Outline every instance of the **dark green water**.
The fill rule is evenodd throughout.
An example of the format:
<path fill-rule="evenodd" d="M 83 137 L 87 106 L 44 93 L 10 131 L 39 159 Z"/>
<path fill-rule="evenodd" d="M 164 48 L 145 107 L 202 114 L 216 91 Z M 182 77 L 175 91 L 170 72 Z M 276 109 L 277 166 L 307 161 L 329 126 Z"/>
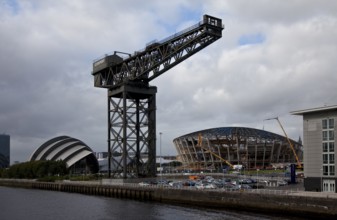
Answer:
<path fill-rule="evenodd" d="M 85 195 L 72 193 L 16 188 L 0 187 L 0 220 L 20 220 L 24 219 L 31 220 L 47 220 L 51 219 L 64 220 L 79 220 L 94 219 L 102 220 L 115 219 L 122 220 L 127 219 L 134 220 L 187 220 L 191 219 L 202 220 L 218 220 L 222 219 L 235 220 L 248 219 L 246 220 L 269 219 L 292 219 L 287 217 L 270 216 L 253 213 L 215 210 L 185 207 L 163 204 L 146 202 L 142 202 L 131 200 L 112 198 Z"/>

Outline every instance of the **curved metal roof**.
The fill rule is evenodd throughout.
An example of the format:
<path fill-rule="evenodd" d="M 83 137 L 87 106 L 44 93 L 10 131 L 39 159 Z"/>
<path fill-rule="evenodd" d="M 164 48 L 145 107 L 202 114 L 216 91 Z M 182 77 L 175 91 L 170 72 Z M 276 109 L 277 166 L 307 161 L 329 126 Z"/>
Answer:
<path fill-rule="evenodd" d="M 98 162 L 96 158 L 93 154 L 93 151 L 86 144 L 79 140 L 68 136 L 60 136 L 52 139 L 46 142 L 34 151 L 30 158 L 30 161 L 41 160 L 52 160 L 54 161 L 61 160 L 65 161 L 68 167 L 70 167 L 79 161 L 86 157 L 91 157 L 96 159 L 95 165 L 93 165 L 98 167 Z"/>
<path fill-rule="evenodd" d="M 217 127 L 219 128 L 214 128 L 202 130 L 194 132 L 181 136 L 175 139 L 183 138 L 187 138 L 190 137 L 197 138 L 200 133 L 204 138 L 219 138 L 227 136 L 239 136 L 249 138 L 247 137 L 252 137 L 260 139 L 271 140 L 287 141 L 286 137 L 270 132 L 263 130 L 253 128 L 241 127 Z M 290 139 L 292 142 L 297 143 L 296 141 Z"/>

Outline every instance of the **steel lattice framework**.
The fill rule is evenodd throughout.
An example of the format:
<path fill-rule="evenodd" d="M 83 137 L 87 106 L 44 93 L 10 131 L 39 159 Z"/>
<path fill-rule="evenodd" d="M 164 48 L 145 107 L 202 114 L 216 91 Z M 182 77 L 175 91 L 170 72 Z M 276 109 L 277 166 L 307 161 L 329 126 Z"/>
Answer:
<path fill-rule="evenodd" d="M 124 178 L 128 173 L 133 172 L 139 175 L 156 176 L 156 118 L 155 113 L 156 107 L 155 96 L 157 88 L 149 85 L 149 82 L 193 55 L 222 37 L 222 31 L 224 27 L 222 24 L 222 20 L 208 15 L 204 15 L 203 20 L 192 26 L 182 31 L 160 41 L 153 41 L 147 44 L 145 49 L 136 52 L 125 57 L 125 53 L 117 52 L 111 55 L 108 55 L 94 62 L 93 65 L 94 86 L 108 89 L 108 141 L 109 165 L 109 175 L 112 165 L 114 169 L 114 174 L 122 173 Z M 124 53 L 124 57 L 119 55 Z"/>
<path fill-rule="evenodd" d="M 286 137 L 263 130 L 241 127 L 220 127 L 193 132 L 174 139 L 174 143 L 180 158 L 184 165 L 187 169 L 218 170 L 222 171 L 223 168 L 228 166 L 224 161 L 218 158 L 222 158 L 234 165 L 242 164 L 247 169 L 262 169 L 276 165 L 288 164 L 296 162 L 296 160 L 288 141 Z M 290 139 L 297 153 L 302 160 L 303 154 L 302 144 Z M 201 135 L 202 141 L 198 140 Z"/>

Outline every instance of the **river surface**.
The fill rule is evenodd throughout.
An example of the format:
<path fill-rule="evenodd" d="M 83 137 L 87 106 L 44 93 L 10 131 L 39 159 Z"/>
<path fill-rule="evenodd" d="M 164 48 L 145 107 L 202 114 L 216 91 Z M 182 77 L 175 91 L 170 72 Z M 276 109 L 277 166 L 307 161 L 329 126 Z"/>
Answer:
<path fill-rule="evenodd" d="M 271 219 L 275 220 L 296 219 L 286 217 L 265 215 L 261 214 L 233 211 L 229 211 L 206 209 L 169 205 L 160 203 L 146 202 L 142 202 L 133 200 L 112 198 L 72 193 L 29 189 L 4 187 L 0 186 L 0 220 L 44 220 L 84 220 L 88 219 L 93 220 L 109 220 L 111 219 L 122 220 L 187 220 L 191 219 L 195 220 L 221 220 L 219 219 L 238 220 L 244 219 L 251 220 L 264 220 Z"/>

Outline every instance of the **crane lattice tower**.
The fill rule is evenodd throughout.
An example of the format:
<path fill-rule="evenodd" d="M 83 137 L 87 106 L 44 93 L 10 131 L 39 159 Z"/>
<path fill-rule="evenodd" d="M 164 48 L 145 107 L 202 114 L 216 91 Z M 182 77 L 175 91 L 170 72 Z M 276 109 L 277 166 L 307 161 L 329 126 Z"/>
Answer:
<path fill-rule="evenodd" d="M 153 41 L 147 44 L 145 49 L 138 51 L 131 55 L 115 51 L 115 52 L 93 62 L 94 87 L 107 88 L 108 106 L 108 170 L 110 178 L 112 172 L 114 176 L 121 175 L 126 178 L 128 173 L 134 173 L 138 176 L 156 176 L 156 97 L 157 87 L 149 85 L 149 82 L 193 55 L 222 37 L 222 31 L 224 27 L 221 19 L 207 15 L 203 15 L 203 20 L 192 26 L 160 41 Z"/>

